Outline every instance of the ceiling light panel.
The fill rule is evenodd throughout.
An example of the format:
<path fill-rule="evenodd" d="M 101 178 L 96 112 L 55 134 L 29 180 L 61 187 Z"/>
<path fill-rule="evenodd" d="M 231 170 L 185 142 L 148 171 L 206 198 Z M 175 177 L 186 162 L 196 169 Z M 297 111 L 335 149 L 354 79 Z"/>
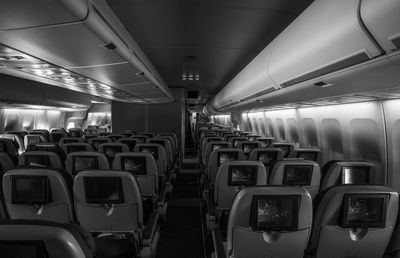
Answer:
<path fill-rule="evenodd" d="M 74 72 L 49 63 L 4 45 L 0 44 L 0 67 L 2 66 L 10 69 L 55 81 L 62 84 L 67 89 L 78 91 L 83 91 L 89 94 L 100 97 L 127 102 L 137 102 L 138 99 L 144 102 L 146 101 L 136 96 L 121 90 L 112 87 L 108 85 Z"/>

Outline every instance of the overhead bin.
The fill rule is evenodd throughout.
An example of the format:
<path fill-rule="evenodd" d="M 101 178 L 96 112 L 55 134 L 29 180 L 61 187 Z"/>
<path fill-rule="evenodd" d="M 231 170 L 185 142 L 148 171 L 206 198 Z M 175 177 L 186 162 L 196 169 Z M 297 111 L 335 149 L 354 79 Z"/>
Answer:
<path fill-rule="evenodd" d="M 361 4 L 360 12 L 361 18 L 365 25 L 368 30 L 371 34 L 382 47 L 388 52 L 394 51 L 400 49 L 400 1 L 396 0 L 386 0 L 382 1 L 370 0 L 363 0 Z"/>

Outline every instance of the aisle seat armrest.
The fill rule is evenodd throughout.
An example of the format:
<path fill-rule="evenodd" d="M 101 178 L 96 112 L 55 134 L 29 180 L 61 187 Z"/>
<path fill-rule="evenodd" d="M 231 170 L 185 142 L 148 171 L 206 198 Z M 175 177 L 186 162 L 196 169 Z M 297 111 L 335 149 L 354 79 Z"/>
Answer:
<path fill-rule="evenodd" d="M 219 228 L 215 228 L 211 230 L 212 236 L 212 237 L 214 249 L 214 256 L 212 257 L 219 258 L 226 258 L 226 252 L 223 240 L 222 235 Z"/>
<path fill-rule="evenodd" d="M 159 225 L 158 223 L 160 214 L 156 211 L 153 211 L 150 216 L 148 220 L 144 231 L 143 232 L 143 246 L 150 246 L 152 243 L 154 237 L 159 229 Z"/>

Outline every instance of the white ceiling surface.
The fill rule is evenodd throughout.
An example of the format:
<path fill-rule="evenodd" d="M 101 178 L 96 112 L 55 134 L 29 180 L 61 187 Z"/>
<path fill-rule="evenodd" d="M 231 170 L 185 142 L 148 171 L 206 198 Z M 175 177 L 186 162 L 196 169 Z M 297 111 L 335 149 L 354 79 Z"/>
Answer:
<path fill-rule="evenodd" d="M 202 94 L 212 95 L 216 93 L 239 72 L 266 46 L 282 31 L 310 4 L 312 0 L 210 0 L 106 0 L 111 8 L 138 44 L 169 86 L 185 87 L 191 89 L 200 89 Z M 181 79 L 183 70 L 188 65 L 199 72 L 200 79 L 191 81 Z M 189 61 L 184 60 L 186 55 L 191 57 Z"/>

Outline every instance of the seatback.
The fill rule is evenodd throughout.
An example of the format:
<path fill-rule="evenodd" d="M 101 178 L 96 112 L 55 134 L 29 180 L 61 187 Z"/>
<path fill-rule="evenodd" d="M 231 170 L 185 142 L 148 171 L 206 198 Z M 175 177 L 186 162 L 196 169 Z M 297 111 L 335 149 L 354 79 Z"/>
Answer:
<path fill-rule="evenodd" d="M 69 143 L 61 145 L 61 147 L 65 153 L 67 155 L 72 152 L 90 152 L 94 151 L 94 149 L 92 145 L 87 143 Z"/>
<path fill-rule="evenodd" d="M 19 167 L 25 167 L 23 168 L 34 167 L 38 167 L 45 168 L 45 167 L 57 169 L 64 169 L 64 165 L 63 162 L 59 156 L 59 155 L 53 152 L 47 151 L 29 151 L 31 152 L 26 152 L 22 153 L 19 157 Z"/>
<path fill-rule="evenodd" d="M 47 133 L 40 130 L 34 130 L 28 133 L 30 134 L 27 135 L 38 135 L 40 136 L 39 139 L 33 140 L 36 141 L 32 143 L 43 142 L 48 142 L 49 140 L 49 135 L 48 131 Z M 31 143 L 30 141 L 29 143 Z M 26 145 L 27 147 L 27 144 Z"/>
<path fill-rule="evenodd" d="M 110 164 L 110 168 L 112 166 L 114 158 L 117 153 L 129 152 L 129 147 L 126 145 L 122 143 L 103 143 L 105 144 L 100 144 L 98 148 L 98 152 L 103 153 L 104 153 L 108 160 Z"/>
<path fill-rule="evenodd" d="M 213 136 L 211 137 L 204 137 L 202 141 L 200 147 L 201 145 L 201 153 L 203 157 L 205 153 L 205 151 L 206 145 L 210 142 L 221 141 L 225 140 L 221 137 L 217 136 Z"/>
<path fill-rule="evenodd" d="M 129 138 L 137 139 L 139 142 L 140 143 L 146 143 L 147 139 L 149 139 L 149 137 L 145 135 L 134 135 Z"/>
<path fill-rule="evenodd" d="M 18 150 L 18 153 L 21 153 L 25 151 L 25 147 L 23 139 L 20 135 L 16 134 L 1 134 L 0 137 L 1 138 L 9 139 L 17 143 L 18 146 L 16 146 Z"/>
<path fill-rule="evenodd" d="M 248 257 L 280 257 L 301 258 L 306 248 L 311 230 L 312 218 L 312 202 L 309 194 L 304 188 L 270 186 L 265 187 L 251 187 L 241 190 L 238 194 L 232 206 L 231 213 L 229 217 L 227 240 L 227 257 L 243 258 Z"/>
<path fill-rule="evenodd" d="M 12 160 L 15 164 L 16 165 L 18 165 L 18 159 L 19 155 L 18 148 L 16 144 L 17 143 L 12 140 L 3 138 L 0 138 L 0 153 L 7 153 Z"/>
<path fill-rule="evenodd" d="M 66 224 L 44 221 L 20 220 L 5 220 L 0 222 L 0 252 L 2 257 L 13 258 L 27 257 L 48 258 L 94 258 L 95 248 L 94 240 L 88 231 L 75 224 Z M 39 255 L 32 254 L 33 252 Z"/>
<path fill-rule="evenodd" d="M 261 138 L 261 136 L 259 135 L 254 134 L 251 134 L 247 135 L 248 140 L 251 141 L 255 141 L 259 138 Z"/>
<path fill-rule="evenodd" d="M 50 142 L 55 143 L 59 143 L 62 138 L 68 137 L 68 135 L 63 132 L 57 131 L 54 131 L 50 132 Z"/>
<path fill-rule="evenodd" d="M 72 178 L 68 173 L 62 170 L 44 169 L 21 168 L 8 171 L 4 174 L 3 181 L 3 190 L 5 203 L 10 219 L 44 220 L 65 223 L 76 222 L 72 193 Z"/>
<path fill-rule="evenodd" d="M 269 173 L 271 166 L 276 162 L 274 161 L 283 160 L 283 153 L 281 149 L 275 148 L 254 148 L 250 153 L 248 160 L 259 161 L 263 163 Z"/>
<path fill-rule="evenodd" d="M 294 149 L 292 153 L 289 155 L 293 158 L 301 158 L 305 160 L 309 160 L 314 161 L 320 163 L 321 153 L 322 152 L 318 149 L 308 149 L 303 148 L 299 149 Z"/>
<path fill-rule="evenodd" d="M 75 138 L 80 138 L 83 136 L 83 132 L 82 129 L 78 128 L 71 128 L 69 129 L 68 130 L 69 136 Z"/>
<path fill-rule="evenodd" d="M 97 137 L 95 138 L 89 139 L 88 142 L 90 144 L 94 147 L 95 150 L 99 150 L 98 149 L 101 144 L 107 143 L 111 143 L 113 142 L 112 139 L 111 139 L 107 137 Z"/>
<path fill-rule="evenodd" d="M 87 135 L 97 135 L 97 129 L 93 128 L 87 128 L 84 130 L 84 134 Z"/>
<path fill-rule="evenodd" d="M 322 179 L 321 180 L 320 191 L 324 191 L 326 189 L 336 185 L 343 184 L 378 184 L 378 178 L 376 174 L 377 173 L 375 165 L 373 163 L 365 161 L 335 161 L 331 162 L 325 167 L 323 169 Z"/>
<path fill-rule="evenodd" d="M 319 190 L 321 175 L 320 168 L 318 163 L 312 161 L 304 160 L 281 160 L 276 162 L 271 169 L 270 176 L 269 185 L 276 185 L 297 186 L 302 187 L 309 191 L 312 198 L 313 198 L 318 194 Z"/>
<path fill-rule="evenodd" d="M 14 169 L 15 169 L 15 164 L 7 153 L 0 153 L 0 221 L 1 219 L 5 219 L 7 218 L 7 214 L 5 206 L 3 193 L 2 186 L 3 175 L 8 171 Z"/>
<path fill-rule="evenodd" d="M 284 154 L 284 158 L 288 158 L 293 150 L 294 150 L 294 145 L 290 143 L 273 143 L 269 146 L 273 148 L 278 148 L 282 150 Z"/>
<path fill-rule="evenodd" d="M 393 232 L 398 212 L 398 193 L 394 190 L 384 186 L 368 185 L 338 185 L 320 193 L 315 202 L 315 206 L 316 210 L 314 215 L 312 232 L 309 241 L 308 251 L 317 258 L 326 257 L 356 257 L 371 258 L 382 257 L 386 247 L 388 244 Z"/>
<path fill-rule="evenodd" d="M 264 166 L 261 162 L 257 161 L 230 161 L 223 164 L 219 167 L 216 177 L 214 191 L 214 200 L 217 211 L 229 211 L 231 208 L 237 194 L 241 190 L 247 187 L 252 187 L 256 186 L 267 185 L 267 180 L 268 176 Z"/>
<path fill-rule="evenodd" d="M 153 138 L 154 139 L 165 139 L 169 141 L 171 148 L 171 154 L 173 158 L 174 158 L 177 153 L 177 147 L 176 145 L 173 137 L 168 135 L 159 135 Z"/>
<path fill-rule="evenodd" d="M 176 150 L 179 149 L 179 144 L 177 135 L 174 133 L 160 133 L 159 136 L 168 136 L 172 137 L 174 141 L 174 145 Z"/>
<path fill-rule="evenodd" d="M 158 176 L 162 177 L 166 176 L 167 164 L 166 158 L 166 154 L 163 146 L 159 144 L 149 143 L 140 143 L 135 146 L 135 152 L 146 152 L 151 154 L 154 158 L 156 162 L 157 166 Z"/>
<path fill-rule="evenodd" d="M 96 152 L 72 152 L 67 155 L 66 162 L 66 168 L 67 172 L 74 176 L 81 171 L 86 170 L 106 170 L 110 169 L 110 166 L 106 156 L 102 153 Z"/>
<path fill-rule="evenodd" d="M 120 134 L 109 134 L 107 137 L 112 139 L 113 142 L 118 142 L 119 139 L 124 138 L 124 136 Z"/>
<path fill-rule="evenodd" d="M 235 137 L 230 137 L 229 140 L 230 144 L 231 142 L 232 147 L 234 147 L 235 148 L 239 142 L 247 141 L 247 138 L 234 136 Z"/>
<path fill-rule="evenodd" d="M 143 211 L 140 190 L 135 178 L 131 173 L 124 171 L 82 171 L 75 177 L 73 189 L 78 220 L 83 227 L 92 232 L 137 232 L 141 233 L 143 226 Z"/>
<path fill-rule="evenodd" d="M 49 142 L 45 143 L 41 143 L 31 144 L 27 146 L 26 151 L 26 152 L 37 151 L 46 151 L 56 153 L 60 158 L 62 162 L 63 163 L 64 163 L 66 156 L 65 152 L 64 151 L 57 143 L 52 143 Z"/>
<path fill-rule="evenodd" d="M 135 177 L 138 184 L 140 188 L 142 197 L 154 197 L 158 195 L 158 175 L 157 166 L 156 162 L 154 158 L 150 153 L 138 152 L 133 152 L 131 153 L 118 153 L 115 157 L 112 169 L 115 170 L 126 171 L 132 173 Z"/>
<path fill-rule="evenodd" d="M 220 148 L 222 149 L 217 149 L 212 151 L 207 165 L 207 175 L 211 186 L 213 186 L 215 182 L 216 175 L 218 171 L 219 166 L 228 161 L 237 160 L 244 160 L 244 154 L 242 150 L 233 148 Z"/>
<path fill-rule="evenodd" d="M 235 147 L 235 148 L 242 149 L 244 153 L 245 159 L 248 159 L 250 154 L 252 150 L 256 148 L 260 148 L 261 147 L 261 143 L 260 142 L 252 141 L 239 141 Z"/>
<path fill-rule="evenodd" d="M 129 149 L 130 152 L 133 152 L 136 145 L 137 144 L 139 143 L 139 140 L 131 138 L 122 138 L 118 140 L 118 143 L 122 143 L 127 145 Z"/>
<path fill-rule="evenodd" d="M 274 138 L 272 137 L 261 137 L 256 139 L 258 140 L 256 141 L 261 142 L 262 146 L 263 147 L 265 148 L 270 146 L 274 141 Z"/>
<path fill-rule="evenodd" d="M 84 142 L 83 138 L 75 137 L 65 137 L 60 139 L 60 143 L 59 144 L 61 145 L 69 143 L 84 143 Z"/>
<path fill-rule="evenodd" d="M 173 158 L 171 145 L 169 140 L 167 139 L 157 138 L 147 139 L 147 143 L 159 144 L 163 146 L 165 151 L 167 163 L 170 164 L 172 164 Z"/>
<path fill-rule="evenodd" d="M 204 166 L 207 166 L 210 155 L 213 150 L 223 148 L 232 148 L 232 146 L 229 142 L 223 141 L 215 141 L 217 142 L 211 141 L 213 142 L 210 142 L 206 145 L 202 161 Z"/>

